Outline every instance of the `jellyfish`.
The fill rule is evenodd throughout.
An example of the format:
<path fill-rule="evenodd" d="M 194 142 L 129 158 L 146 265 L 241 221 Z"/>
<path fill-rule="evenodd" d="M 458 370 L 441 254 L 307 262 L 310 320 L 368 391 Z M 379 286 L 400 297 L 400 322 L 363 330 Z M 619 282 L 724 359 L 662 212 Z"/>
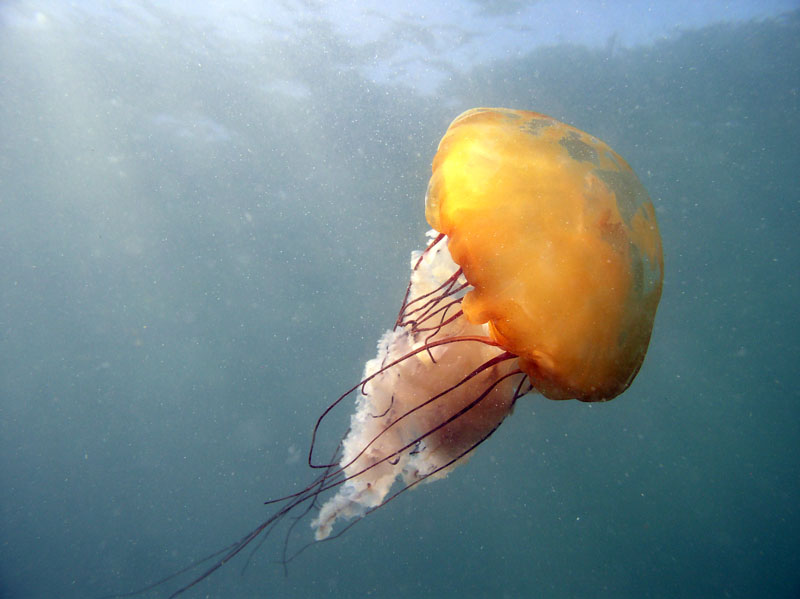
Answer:
<path fill-rule="evenodd" d="M 333 538 L 410 488 L 445 477 L 494 432 L 524 395 L 535 392 L 550 400 L 609 401 L 629 388 L 645 357 L 662 288 L 663 256 L 654 209 L 644 188 L 628 164 L 602 140 L 540 113 L 500 108 L 476 108 L 459 115 L 448 128 L 435 155 L 425 201 L 425 216 L 431 227 L 426 248 L 411 255 L 411 277 L 394 326 L 380 338 L 376 357 L 366 363 L 363 378 L 323 412 L 313 429 L 308 462 L 320 474 L 301 491 L 268 503 L 278 506 L 271 517 L 221 553 L 206 571 L 172 595 L 178 595 L 218 569 L 263 533 L 269 534 L 286 515 L 310 516 L 315 542 Z M 316 440 L 326 416 L 353 395 L 356 401 L 349 428 L 330 459 L 319 459 Z M 298 553 L 288 555 L 288 536 L 284 546 L 284 563 Z M 340 520 L 348 523 L 332 535 Z M 296 530 L 297 517 L 286 534 Z"/>

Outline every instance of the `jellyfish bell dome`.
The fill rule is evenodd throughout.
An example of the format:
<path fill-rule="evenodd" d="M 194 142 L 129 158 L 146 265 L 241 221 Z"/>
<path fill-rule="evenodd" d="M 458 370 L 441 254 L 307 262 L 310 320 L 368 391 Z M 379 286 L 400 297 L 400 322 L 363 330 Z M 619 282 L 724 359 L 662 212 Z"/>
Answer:
<path fill-rule="evenodd" d="M 517 110 L 480 108 L 467 111 L 453 121 L 439 145 L 426 198 L 426 218 L 433 228 L 447 236 L 450 256 L 461 267 L 471 287 L 461 306 L 470 322 L 488 323 L 492 336 L 501 346 L 520 357 L 520 365 L 538 391 L 550 399 L 610 400 L 625 390 L 634 378 L 646 354 L 664 276 L 661 243 L 652 202 L 630 166 L 604 142 L 573 127 L 537 113 Z"/>

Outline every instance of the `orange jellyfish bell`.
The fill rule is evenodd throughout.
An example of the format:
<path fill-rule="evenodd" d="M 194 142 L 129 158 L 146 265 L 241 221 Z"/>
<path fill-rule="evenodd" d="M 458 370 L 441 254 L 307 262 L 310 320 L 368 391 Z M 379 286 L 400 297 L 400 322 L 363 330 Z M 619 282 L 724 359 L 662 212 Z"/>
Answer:
<path fill-rule="evenodd" d="M 479 108 L 463 113 L 449 126 L 436 154 L 426 200 L 426 218 L 434 230 L 426 251 L 412 255 L 412 276 L 397 322 L 379 341 L 378 356 L 366 364 L 363 381 L 350 391 L 357 391 L 356 408 L 337 463 L 310 465 L 327 469 L 321 488 L 339 487 L 337 493 L 323 504 L 312 524 L 318 540 L 329 536 L 337 519 L 360 517 L 389 502 L 392 485 L 400 478 L 403 491 L 423 481 L 443 476 L 493 433 L 521 396 L 534 389 L 551 399 L 609 400 L 626 390 L 639 370 L 646 352 L 661 291 L 663 266 L 661 243 L 653 208 L 647 193 L 627 163 L 601 140 L 543 115 L 525 111 Z"/>
<path fill-rule="evenodd" d="M 493 338 L 504 348 L 520 357 L 520 365 L 538 391 L 552 399 L 609 400 L 629 387 L 644 358 L 661 292 L 663 267 L 661 244 L 653 207 L 644 188 L 626 162 L 605 143 L 581 131 L 540 114 L 517 110 L 480 108 L 463 113 L 449 126 L 436 155 L 426 201 L 426 218 L 433 228 L 449 237 L 448 249 L 473 289 L 467 293 L 461 306 L 470 322 L 488 323 Z"/>

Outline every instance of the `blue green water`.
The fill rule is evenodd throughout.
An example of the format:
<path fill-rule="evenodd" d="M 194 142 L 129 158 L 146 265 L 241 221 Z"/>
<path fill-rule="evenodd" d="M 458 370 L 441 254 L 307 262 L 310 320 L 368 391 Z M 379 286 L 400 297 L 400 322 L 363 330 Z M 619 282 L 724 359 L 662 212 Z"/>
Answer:
<path fill-rule="evenodd" d="M 413 15 L 375 41 L 352 44 L 321 9 L 293 24 L 251 19 L 240 45 L 215 29 L 141 1 L 112 10 L 46 14 L 19 2 L 0 11 L 0 598 L 92 597 L 139 588 L 236 539 L 270 514 L 263 501 L 301 488 L 311 477 L 304 459 L 315 417 L 359 376 L 381 333 L 393 323 L 407 283 L 409 253 L 424 244 L 423 199 L 435 146 L 452 118 L 472 106 L 504 106 L 541 111 L 600 137 L 631 162 L 654 200 L 663 238 L 666 269 L 664 292 L 647 360 L 632 388 L 609 404 L 591 405 L 526 396 L 496 434 L 447 479 L 406 493 L 338 539 L 308 549 L 282 571 L 282 536 L 265 541 L 242 576 L 243 559 L 230 563 L 187 597 L 796 597 L 800 591 L 800 425 L 797 380 L 800 370 L 800 14 L 691 28 L 645 43 L 553 43 L 457 64 Z M 406 84 L 395 52 L 402 42 L 426 55 L 412 66 L 427 85 Z M 347 424 L 348 408 L 334 416 L 324 438 L 330 442 Z M 297 544 L 311 538 L 304 523 L 297 528 Z M 394 57 L 395 76 L 385 75 L 385 58 Z"/>

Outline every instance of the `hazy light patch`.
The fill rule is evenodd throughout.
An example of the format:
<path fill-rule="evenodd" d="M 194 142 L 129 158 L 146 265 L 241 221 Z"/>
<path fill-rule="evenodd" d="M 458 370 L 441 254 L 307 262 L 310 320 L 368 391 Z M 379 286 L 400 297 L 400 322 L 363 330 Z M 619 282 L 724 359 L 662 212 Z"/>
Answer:
<path fill-rule="evenodd" d="M 47 30 L 54 21 L 86 22 L 86 26 L 123 27 L 134 34 L 149 35 L 154 22 L 171 27 L 179 23 L 189 31 L 217 38 L 219 51 L 236 52 L 261 47 L 267 39 L 290 43 L 292 39 L 316 31 L 332 31 L 342 42 L 362 53 L 366 48 L 375 54 L 353 66 L 375 82 L 406 85 L 423 94 L 433 93 L 451 73 L 463 73 L 473 67 L 503 58 L 522 56 L 540 47 L 561 44 L 574 44 L 597 48 L 614 49 L 646 45 L 691 30 L 718 23 L 732 23 L 772 17 L 797 8 L 797 0 L 727 0 L 655 2 L 588 2 L 581 0 L 504 1 L 470 0 L 431 2 L 424 0 L 374 0 L 370 1 L 334 0 L 323 2 L 288 1 L 283 3 L 263 3 L 250 0 L 199 3 L 188 0 L 177 0 L 156 8 L 130 0 L 111 5 L 89 1 L 75 5 L 44 0 L 33 10 L 15 3 L 0 8 L 3 26 Z M 279 80 L 269 90 L 294 99 L 306 99 L 308 91 L 291 79 Z"/>

